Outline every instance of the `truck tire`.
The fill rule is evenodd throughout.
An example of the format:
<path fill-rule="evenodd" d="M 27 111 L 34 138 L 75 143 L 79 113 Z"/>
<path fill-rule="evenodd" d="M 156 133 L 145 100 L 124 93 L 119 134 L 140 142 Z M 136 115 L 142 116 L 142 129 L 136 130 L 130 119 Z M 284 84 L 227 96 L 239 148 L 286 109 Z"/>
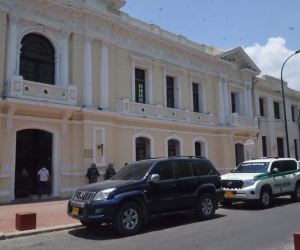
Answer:
<path fill-rule="evenodd" d="M 136 234 L 140 230 L 143 221 L 141 208 L 135 203 L 131 202 L 129 202 L 124 204 L 119 208 L 113 221 L 113 226 L 116 231 L 124 236 L 130 236 Z"/>
<path fill-rule="evenodd" d="M 258 201 L 258 204 L 261 209 L 265 209 L 270 207 L 272 203 L 272 193 L 270 189 L 271 188 L 264 187 L 261 189 L 260 196 L 260 197 Z"/>
<path fill-rule="evenodd" d="M 299 202 L 300 200 L 300 185 L 298 182 L 295 187 L 295 189 L 292 193 L 291 195 L 292 201 L 297 202 Z"/>
<path fill-rule="evenodd" d="M 196 207 L 196 214 L 199 219 L 206 220 L 213 218 L 213 217 L 215 213 L 216 205 L 216 201 L 214 197 L 210 194 L 208 193 L 204 193 L 199 199 L 198 203 Z"/>

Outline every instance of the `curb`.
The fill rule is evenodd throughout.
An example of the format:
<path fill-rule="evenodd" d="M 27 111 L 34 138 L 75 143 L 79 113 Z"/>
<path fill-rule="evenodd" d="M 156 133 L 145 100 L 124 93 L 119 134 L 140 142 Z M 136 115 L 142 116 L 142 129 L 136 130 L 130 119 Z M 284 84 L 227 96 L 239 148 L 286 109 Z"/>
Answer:
<path fill-rule="evenodd" d="M 0 232 L 0 240 L 10 239 L 27 236 L 35 235 L 45 233 L 54 232 L 58 231 L 74 229 L 83 227 L 81 223 L 74 223 L 76 224 L 65 225 L 39 229 L 29 230 L 18 232 L 3 234 L 5 233 Z"/>

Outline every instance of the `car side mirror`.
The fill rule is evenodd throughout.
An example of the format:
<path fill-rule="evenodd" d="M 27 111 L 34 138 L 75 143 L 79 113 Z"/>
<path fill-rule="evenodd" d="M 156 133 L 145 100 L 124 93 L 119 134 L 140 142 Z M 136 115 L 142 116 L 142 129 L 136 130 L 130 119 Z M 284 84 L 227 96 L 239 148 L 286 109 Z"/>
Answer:
<path fill-rule="evenodd" d="M 152 182 L 159 181 L 160 180 L 160 176 L 157 174 L 153 174 L 150 176 L 150 180 L 148 181 Z"/>
<path fill-rule="evenodd" d="M 271 170 L 272 175 L 273 174 L 280 173 L 280 170 L 277 168 L 275 168 Z"/>

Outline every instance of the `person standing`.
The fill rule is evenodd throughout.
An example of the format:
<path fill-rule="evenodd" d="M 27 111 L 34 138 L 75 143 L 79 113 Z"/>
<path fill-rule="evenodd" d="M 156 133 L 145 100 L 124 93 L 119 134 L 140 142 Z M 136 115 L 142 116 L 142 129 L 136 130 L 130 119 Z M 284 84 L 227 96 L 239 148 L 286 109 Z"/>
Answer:
<path fill-rule="evenodd" d="M 42 191 L 46 188 L 48 194 L 48 198 L 50 196 L 49 187 L 48 189 L 48 184 L 50 181 L 50 175 L 48 170 L 47 170 L 45 165 L 43 165 L 41 169 L 38 171 L 37 175 L 39 183 L 39 199 L 41 199 Z"/>
<path fill-rule="evenodd" d="M 89 184 L 97 182 L 97 177 L 101 176 L 98 171 L 96 167 L 96 164 L 94 163 L 92 163 L 90 168 L 88 168 L 86 176 L 89 180 Z"/>
<path fill-rule="evenodd" d="M 108 170 L 107 168 L 105 175 L 105 180 L 107 180 L 111 178 L 115 173 L 116 175 L 116 172 L 114 168 L 113 169 L 113 164 L 109 164 L 108 166 Z"/>

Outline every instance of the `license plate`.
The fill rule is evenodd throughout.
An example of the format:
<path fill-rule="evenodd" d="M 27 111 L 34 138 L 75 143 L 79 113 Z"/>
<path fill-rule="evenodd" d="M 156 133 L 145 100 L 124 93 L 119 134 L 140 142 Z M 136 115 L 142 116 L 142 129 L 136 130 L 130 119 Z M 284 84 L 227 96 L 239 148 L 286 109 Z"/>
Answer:
<path fill-rule="evenodd" d="M 79 212 L 79 208 L 75 207 L 72 207 L 72 213 L 73 215 L 77 215 L 78 217 Z"/>
<path fill-rule="evenodd" d="M 232 197 L 234 195 L 232 191 L 225 191 L 224 196 L 227 197 Z"/>

